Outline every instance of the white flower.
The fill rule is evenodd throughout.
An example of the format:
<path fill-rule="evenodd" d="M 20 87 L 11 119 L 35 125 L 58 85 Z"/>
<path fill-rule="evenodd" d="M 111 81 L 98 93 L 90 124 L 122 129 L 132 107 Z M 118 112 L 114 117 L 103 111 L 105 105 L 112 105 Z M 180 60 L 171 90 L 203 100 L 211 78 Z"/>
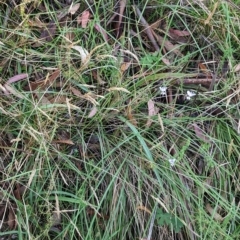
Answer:
<path fill-rule="evenodd" d="M 166 93 L 167 90 L 167 87 L 159 87 L 159 89 L 161 93 L 161 95 L 166 96 L 167 91 Z"/>
<path fill-rule="evenodd" d="M 192 90 L 191 91 L 187 91 L 187 95 L 186 99 L 189 100 L 194 96 L 196 95 L 196 92 Z"/>
<path fill-rule="evenodd" d="M 168 160 L 172 168 L 175 164 L 176 160 L 175 158 L 171 159 Z"/>

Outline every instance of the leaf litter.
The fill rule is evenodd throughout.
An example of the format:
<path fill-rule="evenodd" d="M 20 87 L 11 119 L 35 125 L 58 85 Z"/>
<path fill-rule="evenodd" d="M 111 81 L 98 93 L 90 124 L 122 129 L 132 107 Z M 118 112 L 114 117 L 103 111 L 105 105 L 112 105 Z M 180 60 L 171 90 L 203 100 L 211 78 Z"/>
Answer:
<path fill-rule="evenodd" d="M 58 15 L 54 21 L 49 15 L 47 21 L 42 18 L 28 19 L 29 28 L 40 27 L 40 34 L 36 43 L 31 46 L 41 51 L 52 45 L 58 38 L 62 26 L 70 27 L 67 22 L 72 18 L 74 23 L 71 27 L 75 30 L 79 28 L 86 29 L 81 44 L 76 40 L 77 36 L 76 32 L 63 34 L 72 50 L 70 59 L 64 58 L 64 65 L 52 63 L 38 67 L 33 66 L 33 72 L 26 74 L 16 70 L 4 85 L 0 85 L 5 96 L 12 95 L 21 99 L 25 97 L 25 91 L 29 92 L 43 104 L 48 105 L 52 104 L 55 109 L 58 103 L 67 105 L 68 115 L 59 116 L 59 125 L 64 125 L 66 118 L 74 124 L 79 123 L 84 126 L 84 118 L 79 116 L 83 108 L 87 114 L 86 121 L 94 122 L 99 114 L 109 124 L 105 118 L 102 105 L 108 109 L 116 109 L 110 112 L 108 117 L 114 119 L 113 125 L 118 127 L 118 123 L 113 112 L 117 112 L 116 115 L 124 113 L 128 121 L 129 128 L 134 132 L 141 143 L 147 156 L 152 159 L 148 146 L 150 141 L 145 143 L 141 135 L 147 128 L 155 128 L 158 121 L 160 125 L 159 128 L 164 134 L 167 130 L 165 117 L 179 121 L 182 117 L 191 118 L 198 114 L 191 111 L 180 112 L 197 103 L 201 107 L 208 107 L 207 103 L 198 96 L 191 94 L 199 89 L 199 85 L 206 87 L 201 89 L 203 97 L 207 93 L 207 89 L 213 89 L 224 82 L 220 75 L 213 76 L 214 69 L 202 59 L 191 62 L 187 65 L 179 67 L 174 66 L 179 59 L 186 57 L 188 53 L 180 43 L 187 44 L 191 52 L 192 34 L 189 29 L 173 26 L 167 29 L 159 27 L 157 23 L 162 23 L 164 19 L 157 19 L 154 24 L 148 23 L 149 10 L 136 5 L 132 6 L 134 11 L 131 16 L 136 18 L 133 24 L 127 25 L 127 20 L 132 21 L 126 14 L 129 8 L 127 0 L 121 0 L 115 5 L 113 13 L 107 23 L 103 21 L 93 21 L 95 8 L 92 14 L 86 5 L 68 1 L 60 7 L 53 3 Z M 102 47 L 91 51 L 89 45 L 84 43 L 91 40 L 88 30 L 93 22 L 96 34 L 100 35 L 99 47 L 103 40 L 107 46 L 112 48 L 112 52 L 105 53 Z M 92 143 L 79 145 L 79 152 L 83 152 L 84 161 L 94 156 L 101 156 L 100 145 L 98 141 Z M 208 144 L 212 144 L 211 133 L 207 128 L 201 127 L 193 119 L 193 123 L 189 127 L 198 139 Z M 141 39 L 145 52 L 151 56 L 157 52 L 156 60 L 152 61 L 143 72 L 141 62 L 140 44 L 133 43 L 137 38 Z M 16 229 L 17 225 L 15 202 L 11 206 L 5 205 L 8 214 L 5 220 L 10 229 Z M 78 144 L 68 136 L 49 141 L 64 151 Z M 149 97 L 140 93 L 141 98 L 150 99 L 145 106 L 139 109 L 137 105 L 141 87 L 152 89 L 148 92 L 156 95 Z M 113 66 L 117 73 L 113 76 L 106 76 L 101 69 L 101 60 L 104 66 L 111 66 L 112 62 L 108 59 L 115 59 Z M 22 197 L 27 188 L 17 184 L 13 194 L 17 200 L 22 201 Z M 208 203 L 205 210 L 217 221 L 223 221 L 223 217 L 214 210 Z M 218 7 L 218 3 L 213 5 L 213 10 L 209 11 L 207 19 L 202 23 L 210 26 Z M 110 93 L 114 96 L 111 100 L 115 105 L 109 107 L 103 100 Z M 136 209 L 151 214 L 151 209 L 142 204 L 138 204 Z M 121 36 L 130 42 L 124 46 L 115 43 L 115 39 L 121 40 Z M 62 224 L 58 214 L 58 220 L 54 220 L 56 215 L 52 214 L 52 223 L 54 227 Z M 122 96 L 125 106 L 119 106 L 116 102 L 115 96 Z M 21 92 L 12 87 L 14 83 L 27 86 Z M 115 137 L 119 137 L 119 132 L 114 130 L 114 127 L 108 126 L 109 130 Z M 26 187 L 30 187 L 36 172 L 32 172 Z M 168 160 L 171 166 L 175 166 L 176 157 L 170 156 Z M 174 155 L 168 142 L 165 149 L 170 155 Z M 171 114 L 163 117 L 163 109 L 170 109 Z M 147 123 L 138 117 L 140 113 L 146 115 Z M 32 138 L 38 140 L 33 129 L 29 128 Z M 239 72 L 239 63 L 233 69 L 234 74 Z M 21 137 L 18 141 L 10 141 L 11 144 L 21 144 Z M 120 78 L 118 82 L 111 83 L 119 74 Z M 5 41 L 1 38 L 0 46 L 5 47 Z M 62 45 L 57 43 L 58 52 L 62 50 Z M 7 114 L 7 110 L 0 108 L 1 113 Z M 83 170 L 82 165 L 78 163 L 79 172 Z M 0 215 L 2 218 L 4 210 L 0 207 Z M 84 5 L 86 9 L 81 14 L 80 10 Z M 40 71 L 42 78 L 35 77 Z M 76 101 L 76 106 L 71 104 L 72 100 Z M 121 121 L 126 125 L 126 121 L 122 117 Z M 81 82 L 86 75 L 86 82 Z M 152 165 L 149 169 L 154 169 L 154 162 Z M 77 58 L 73 53 L 78 52 Z M 2 63 L 4 67 L 8 61 Z M 92 52 L 96 51 L 96 57 Z M 204 169 L 198 172 L 204 173 Z M 55 55 L 54 51 L 49 54 Z M 156 115 L 157 121 L 153 120 Z M 61 176 L 66 173 L 62 171 Z M 125 36 L 126 32 L 131 33 Z M 172 132 L 173 137 L 177 136 Z M 58 213 L 62 211 L 58 208 Z M 45 62 L 49 61 L 43 58 Z M 56 231 L 60 230 L 56 227 Z"/>

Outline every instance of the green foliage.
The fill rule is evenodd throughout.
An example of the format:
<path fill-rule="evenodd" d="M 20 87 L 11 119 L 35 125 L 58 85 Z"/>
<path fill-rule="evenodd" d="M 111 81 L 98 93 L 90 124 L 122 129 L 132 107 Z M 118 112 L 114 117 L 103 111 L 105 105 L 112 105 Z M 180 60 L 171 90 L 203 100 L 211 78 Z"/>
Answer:
<path fill-rule="evenodd" d="M 24 1 L 5 1 L 0 9 L 0 74 L 0 199 L 1 236 L 18 239 L 97 239 L 105 240 L 144 239 L 149 229 L 148 214 L 160 204 L 156 196 L 161 196 L 165 207 L 157 210 L 151 239 L 173 239 L 172 234 L 178 233 L 179 240 L 192 239 L 193 233 L 201 239 L 239 240 L 239 157 L 240 153 L 239 122 L 239 72 L 233 70 L 239 62 L 239 35 L 239 11 L 232 1 L 218 1 L 218 6 L 213 13 L 215 1 L 115 1 L 111 0 L 85 1 L 43 1 L 38 5 L 33 0 L 24 5 L 20 14 L 19 4 Z M 155 52 L 146 30 L 142 16 L 154 32 L 160 50 Z M 199 92 L 192 102 L 185 99 L 187 89 Z M 84 29 L 81 23 L 85 10 L 90 12 L 88 25 Z M 17 81 L 15 77 L 26 72 L 28 78 Z M 159 93 L 160 86 L 167 86 L 166 95 Z M 140 14 L 136 15 L 132 4 L 139 8 Z M 209 202 L 215 212 L 210 212 L 206 207 Z M 199 133 L 193 129 L 193 124 L 199 124 Z M 177 160 L 177 164 L 168 164 L 171 159 Z M 218 215 L 222 216 L 223 222 L 216 219 Z M 210 16 L 209 23 L 204 22 Z M 83 52 L 89 52 L 85 58 Z"/>
<path fill-rule="evenodd" d="M 164 226 L 173 227 L 173 229 L 176 233 L 180 232 L 183 226 L 184 226 L 182 222 L 175 216 L 172 214 L 168 213 L 164 213 L 161 208 L 158 208 L 156 214 L 156 219 L 159 226 Z"/>
<path fill-rule="evenodd" d="M 159 52 L 155 52 L 153 53 L 149 53 L 143 56 L 140 60 L 140 62 L 143 68 L 149 68 L 156 67 L 158 65 L 158 61 L 159 63 L 161 59 L 161 54 Z"/>

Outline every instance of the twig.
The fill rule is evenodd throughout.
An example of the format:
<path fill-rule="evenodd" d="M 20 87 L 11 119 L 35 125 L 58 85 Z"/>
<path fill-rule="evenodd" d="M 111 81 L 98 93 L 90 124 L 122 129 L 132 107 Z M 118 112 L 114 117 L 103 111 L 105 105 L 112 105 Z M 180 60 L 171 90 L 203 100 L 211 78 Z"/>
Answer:
<path fill-rule="evenodd" d="M 186 78 L 188 79 L 177 80 L 173 81 L 174 83 L 179 85 L 182 84 L 198 84 L 211 85 L 212 81 L 213 81 L 212 78 L 199 78 L 201 79 L 193 78 Z M 220 79 L 215 79 L 214 83 L 216 83 L 220 81 Z"/>
<path fill-rule="evenodd" d="M 144 30 L 146 33 L 149 39 L 152 43 L 156 51 L 159 51 L 160 49 L 153 35 L 151 27 L 149 25 L 143 16 L 141 12 L 137 6 L 135 5 L 133 5 L 134 8 L 137 15 L 140 19 L 141 24 L 144 26 Z"/>

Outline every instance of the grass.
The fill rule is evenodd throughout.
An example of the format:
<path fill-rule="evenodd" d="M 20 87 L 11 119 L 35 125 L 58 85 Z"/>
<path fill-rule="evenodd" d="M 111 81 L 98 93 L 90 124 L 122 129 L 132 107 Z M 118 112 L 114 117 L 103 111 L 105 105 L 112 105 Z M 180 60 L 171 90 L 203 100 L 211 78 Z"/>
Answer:
<path fill-rule="evenodd" d="M 131 0 L 124 8 L 122 22 L 118 28 L 120 6 L 124 1 L 74 1 L 72 6 L 64 1 L 42 1 L 38 5 L 36 1 L 11 1 L 3 1 L 0 11 L 0 66 L 1 80 L 0 113 L 1 117 L 0 132 L 0 168 L 1 172 L 0 193 L 0 235 L 4 239 L 12 237 L 19 239 L 214 239 L 232 240 L 240 237 L 240 209 L 239 158 L 240 154 L 239 105 L 239 72 L 235 70 L 240 61 L 239 50 L 239 10 L 237 2 L 225 1 L 134 1 L 141 13 L 140 17 Z M 159 51 L 155 49 L 144 28 L 142 16 L 154 31 Z M 90 12 L 91 16 L 86 28 L 82 28 L 79 18 L 85 9 Z M 9 84 L 8 79 L 27 72 L 27 77 Z M 72 14 L 67 12 L 78 2 L 80 7 Z M 159 87 L 167 87 L 166 95 L 160 92 Z M 188 100 L 189 91 L 195 95 Z M 110 20 L 116 11 L 116 18 Z"/>

